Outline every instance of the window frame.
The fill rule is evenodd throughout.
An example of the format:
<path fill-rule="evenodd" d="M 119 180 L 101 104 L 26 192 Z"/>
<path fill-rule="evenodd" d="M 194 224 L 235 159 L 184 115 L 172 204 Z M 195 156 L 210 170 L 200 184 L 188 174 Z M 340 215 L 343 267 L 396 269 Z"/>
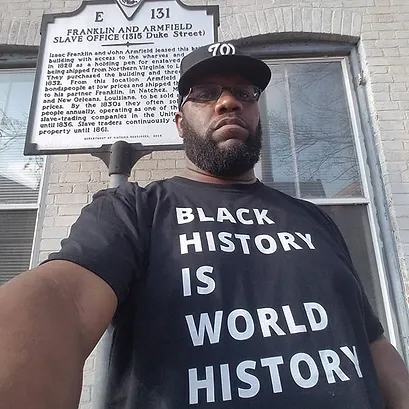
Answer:
<path fill-rule="evenodd" d="M 356 114 L 356 105 L 350 85 L 352 80 L 350 73 L 350 68 L 348 64 L 348 60 L 346 56 L 340 57 L 325 57 L 287 58 L 264 59 L 265 64 L 273 63 L 278 61 L 282 63 L 304 63 L 326 61 L 337 61 L 341 63 L 343 77 L 345 88 L 349 114 L 351 119 L 351 123 L 353 134 L 353 141 L 356 152 L 359 171 L 359 176 L 361 180 L 363 192 L 363 198 L 308 198 L 302 199 L 310 201 L 318 205 L 353 204 L 368 204 L 370 201 L 369 188 L 368 186 L 369 182 L 366 177 L 366 173 L 364 160 L 362 152 L 359 131 L 359 120 Z M 264 94 L 263 93 L 260 101 L 266 105 L 267 105 Z"/>
<path fill-rule="evenodd" d="M 366 81 L 358 82 L 358 77 L 363 75 L 361 58 L 359 38 L 344 37 L 348 42 L 307 39 L 302 34 L 299 39 L 293 38 L 287 40 L 275 38 L 273 44 L 260 43 L 254 44 L 241 40 L 237 42 L 247 49 L 249 54 L 266 62 L 288 61 L 337 60 L 343 60 L 343 70 L 345 88 L 354 136 L 354 140 L 363 191 L 364 198 L 305 199 L 317 205 L 348 205 L 361 204 L 366 206 L 377 270 L 377 275 L 382 297 L 379 301 L 384 309 L 388 336 L 390 341 L 402 354 L 406 362 L 409 363 L 409 348 L 403 341 L 409 334 L 409 325 L 407 304 L 404 296 L 405 292 L 400 272 L 397 249 L 389 216 L 389 210 L 382 176 L 380 172 L 379 155 L 374 141 L 375 127 L 374 120 L 370 112 L 370 105 L 366 85 Z M 255 167 L 256 175 L 261 176 L 261 162 Z"/>
<path fill-rule="evenodd" d="M 0 211 L 27 210 L 31 210 L 36 211 L 36 215 L 30 255 L 30 260 L 28 268 L 32 268 L 38 258 L 39 244 L 39 239 L 41 217 L 40 216 L 41 211 L 44 206 L 44 200 L 46 193 L 46 180 L 48 165 L 48 157 L 43 157 L 43 163 L 37 199 L 34 203 L 0 203 Z M 24 46 L 2 46 L 0 49 L 2 51 L 2 58 L 0 61 L 0 73 L 5 71 L 10 72 L 33 72 L 35 75 L 38 51 L 38 47 Z M 29 109 L 32 106 L 30 102 Z"/>
<path fill-rule="evenodd" d="M 394 227 L 391 219 L 389 203 L 385 188 L 385 182 L 382 174 L 379 153 L 376 143 L 377 126 L 374 118 L 373 102 L 367 87 L 366 73 L 363 68 L 362 57 L 366 55 L 361 42 L 352 48 L 349 57 L 352 78 L 356 80 L 350 84 L 354 86 L 354 100 L 356 101 L 357 113 L 362 134 L 362 150 L 367 169 L 370 174 L 369 194 L 372 199 L 370 208 L 371 212 L 370 216 L 375 220 L 376 236 L 382 245 L 381 254 L 384 265 L 384 277 L 387 287 L 386 291 L 390 294 L 391 318 L 396 337 L 395 345 L 402 355 L 407 365 L 409 366 L 409 345 L 404 341 L 409 335 L 409 310 L 399 257 L 397 241 L 394 235 Z"/>

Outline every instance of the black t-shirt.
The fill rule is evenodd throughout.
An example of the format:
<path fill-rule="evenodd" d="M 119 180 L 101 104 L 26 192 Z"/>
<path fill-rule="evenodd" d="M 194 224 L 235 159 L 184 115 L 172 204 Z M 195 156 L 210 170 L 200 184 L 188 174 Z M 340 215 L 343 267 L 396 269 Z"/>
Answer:
<path fill-rule="evenodd" d="M 255 408 L 328 409 L 384 409 L 368 344 L 379 338 L 383 331 L 367 300 L 343 239 L 331 219 L 313 204 L 292 198 L 260 183 L 225 185 L 206 184 L 176 177 L 143 188 L 131 183 L 97 193 L 92 203 L 84 208 L 79 219 L 72 227 L 70 237 L 62 242 L 62 250 L 49 258 L 73 261 L 94 272 L 110 285 L 120 301 L 113 323 L 114 333 L 110 362 L 108 394 L 106 408 L 119 409 Z"/>

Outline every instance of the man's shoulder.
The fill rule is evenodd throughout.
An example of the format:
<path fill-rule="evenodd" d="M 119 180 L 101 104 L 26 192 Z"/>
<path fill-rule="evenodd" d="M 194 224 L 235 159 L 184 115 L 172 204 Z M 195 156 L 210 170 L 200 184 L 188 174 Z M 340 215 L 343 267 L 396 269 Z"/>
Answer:
<path fill-rule="evenodd" d="M 334 223 L 330 217 L 316 204 L 306 199 L 296 198 L 262 183 L 263 189 L 263 195 L 270 196 L 270 200 L 275 203 L 276 206 L 279 207 L 286 212 L 300 215 L 301 214 L 305 217 L 309 217 L 315 221 L 327 227 L 333 228 Z"/>
<path fill-rule="evenodd" d="M 277 200 L 285 204 L 299 207 L 309 209 L 312 211 L 316 211 L 320 213 L 322 212 L 318 206 L 312 202 L 305 199 L 297 198 L 274 188 L 269 186 L 262 182 L 260 182 L 263 188 L 263 194 L 269 195 L 277 201 Z"/>
<path fill-rule="evenodd" d="M 139 214 L 151 214 L 163 200 L 164 198 L 172 196 L 172 192 L 174 188 L 173 184 L 169 178 L 163 180 L 153 181 L 145 185 L 141 185 L 136 181 L 130 181 L 121 183 L 118 187 L 103 189 L 94 194 L 90 206 L 90 210 L 98 211 L 101 206 L 105 206 L 105 209 L 111 208 L 113 210 L 118 211 L 118 209 L 127 209 L 132 213 L 136 211 Z"/>
<path fill-rule="evenodd" d="M 136 181 L 129 181 L 121 183 L 118 187 L 112 187 L 100 190 L 94 196 L 94 198 L 98 198 L 103 196 L 107 196 L 118 197 L 119 199 L 123 199 L 128 200 L 132 198 L 144 198 L 153 193 L 160 190 L 169 189 L 169 179 L 163 179 L 165 180 L 152 181 L 145 185 L 141 185 Z"/>

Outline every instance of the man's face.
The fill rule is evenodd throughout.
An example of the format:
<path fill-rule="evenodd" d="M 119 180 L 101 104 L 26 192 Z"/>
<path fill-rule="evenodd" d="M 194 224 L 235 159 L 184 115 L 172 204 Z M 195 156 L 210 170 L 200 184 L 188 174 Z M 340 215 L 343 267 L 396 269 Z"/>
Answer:
<path fill-rule="evenodd" d="M 201 169 L 216 176 L 225 177 L 239 176 L 252 169 L 259 159 L 261 147 L 261 131 L 259 111 L 257 102 L 242 102 L 236 99 L 228 90 L 224 90 L 217 101 L 200 102 L 188 100 L 183 105 L 182 112 L 177 114 L 176 120 L 180 136 L 184 139 L 184 144 L 186 155 L 191 162 Z M 227 87 L 236 85 L 249 84 L 249 82 L 240 76 L 232 75 L 216 75 L 205 78 L 195 85 L 216 84 Z"/>

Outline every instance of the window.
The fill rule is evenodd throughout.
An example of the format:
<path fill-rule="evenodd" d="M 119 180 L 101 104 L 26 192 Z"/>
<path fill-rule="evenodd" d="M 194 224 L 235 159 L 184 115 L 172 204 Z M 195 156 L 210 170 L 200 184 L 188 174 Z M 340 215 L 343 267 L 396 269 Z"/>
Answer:
<path fill-rule="evenodd" d="M 37 216 L 39 193 L 43 170 L 43 157 L 27 157 L 23 156 L 27 123 L 35 73 L 34 69 L 0 69 L 0 227 L 0 285 L 28 268 L 29 269 L 35 225 Z"/>
<path fill-rule="evenodd" d="M 270 185 L 291 195 L 306 198 L 363 198 L 363 191 L 354 140 L 354 133 L 346 94 L 343 72 L 343 60 L 317 61 L 280 62 L 270 63 L 272 80 L 265 94 L 264 126 L 267 134 L 275 136 L 266 140 L 263 154 L 271 160 L 264 161 L 263 174 Z"/>
<path fill-rule="evenodd" d="M 370 181 L 360 146 L 361 136 L 359 121 L 356 111 L 348 56 L 336 57 L 298 58 L 266 60 L 272 70 L 272 79 L 260 103 L 264 138 L 259 172 L 264 183 L 293 196 L 314 202 L 330 215 L 340 229 L 347 243 L 354 263 L 371 303 L 384 325 L 386 332 L 392 328 L 387 296 L 381 284 L 383 267 L 379 244 L 376 237 L 377 228 L 373 214 L 369 187 Z"/>

